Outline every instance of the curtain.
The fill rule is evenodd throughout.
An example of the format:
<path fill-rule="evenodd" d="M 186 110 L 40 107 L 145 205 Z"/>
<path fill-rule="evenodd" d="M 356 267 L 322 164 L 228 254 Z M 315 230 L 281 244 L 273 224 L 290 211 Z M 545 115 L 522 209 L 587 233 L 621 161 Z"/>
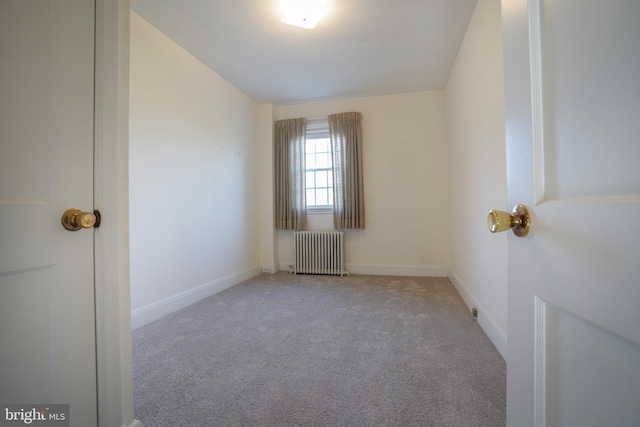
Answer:
<path fill-rule="evenodd" d="M 276 121 L 275 152 L 275 186 L 276 210 L 275 215 L 276 229 L 285 229 L 302 230 L 306 229 L 305 149 L 306 137 L 306 118 Z"/>
<path fill-rule="evenodd" d="M 332 149 L 334 190 L 334 229 L 360 229 L 365 228 L 364 194 L 363 183 L 361 113 L 355 112 L 328 115 L 329 129 Z"/>

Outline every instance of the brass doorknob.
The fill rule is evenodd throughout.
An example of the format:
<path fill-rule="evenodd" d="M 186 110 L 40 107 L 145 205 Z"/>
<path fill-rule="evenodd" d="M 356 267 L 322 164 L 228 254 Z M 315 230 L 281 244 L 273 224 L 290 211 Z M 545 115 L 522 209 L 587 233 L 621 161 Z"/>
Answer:
<path fill-rule="evenodd" d="M 512 213 L 496 210 L 491 210 L 488 215 L 487 220 L 488 230 L 493 233 L 500 232 L 512 229 L 515 235 L 519 237 L 525 237 L 528 233 L 530 226 L 530 216 L 525 206 L 521 205 L 517 205 L 513 209 Z"/>
<path fill-rule="evenodd" d="M 94 213 L 88 212 L 84 212 L 78 209 L 73 208 L 65 211 L 62 216 L 61 221 L 64 228 L 70 231 L 77 231 L 84 228 L 91 228 L 93 227 L 98 228 L 100 224 L 100 216 L 99 211 L 94 211 Z"/>

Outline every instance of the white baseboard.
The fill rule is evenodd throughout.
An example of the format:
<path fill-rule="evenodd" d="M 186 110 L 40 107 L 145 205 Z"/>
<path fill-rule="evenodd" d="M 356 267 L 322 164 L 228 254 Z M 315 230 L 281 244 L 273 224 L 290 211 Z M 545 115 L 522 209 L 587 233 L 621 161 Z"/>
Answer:
<path fill-rule="evenodd" d="M 246 270 L 231 274 L 164 299 L 136 309 L 131 311 L 131 320 L 132 330 L 136 329 L 201 300 L 231 287 L 260 274 L 262 268 L 258 267 L 254 267 Z"/>
<path fill-rule="evenodd" d="M 403 276 L 434 277 L 447 277 L 448 269 L 444 267 L 430 266 L 400 265 L 370 264 L 346 264 L 346 270 L 351 274 L 374 275 Z"/>
<path fill-rule="evenodd" d="M 448 277 L 469 308 L 475 307 L 478 311 L 477 321 L 485 333 L 505 361 L 507 354 L 507 334 L 502 330 L 491 316 L 478 301 L 465 283 L 453 272 L 450 271 Z"/>
<path fill-rule="evenodd" d="M 132 423 L 125 427 L 144 427 L 141 421 L 134 419 Z"/>
<path fill-rule="evenodd" d="M 293 262 L 283 262 L 279 264 L 279 271 L 290 272 L 290 266 L 294 265 L 293 264 Z"/>
<path fill-rule="evenodd" d="M 266 264 L 261 266 L 261 272 L 264 273 L 268 274 L 270 273 L 272 274 L 277 272 L 275 264 Z"/>
<path fill-rule="evenodd" d="M 448 277 L 448 270 L 446 267 L 424 266 L 398 265 L 374 264 L 345 264 L 345 269 L 349 274 L 372 275 L 405 276 L 430 277 Z M 293 262 L 284 262 L 279 265 L 280 271 L 290 271 L 290 266 Z"/>

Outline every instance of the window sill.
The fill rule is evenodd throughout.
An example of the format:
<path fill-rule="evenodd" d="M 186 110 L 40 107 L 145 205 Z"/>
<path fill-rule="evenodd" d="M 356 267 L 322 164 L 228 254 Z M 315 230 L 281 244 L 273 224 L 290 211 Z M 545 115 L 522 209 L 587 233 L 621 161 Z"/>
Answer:
<path fill-rule="evenodd" d="M 332 214 L 333 212 L 333 207 L 331 206 L 321 206 L 319 207 L 307 207 L 307 214 L 311 215 L 322 214 Z"/>

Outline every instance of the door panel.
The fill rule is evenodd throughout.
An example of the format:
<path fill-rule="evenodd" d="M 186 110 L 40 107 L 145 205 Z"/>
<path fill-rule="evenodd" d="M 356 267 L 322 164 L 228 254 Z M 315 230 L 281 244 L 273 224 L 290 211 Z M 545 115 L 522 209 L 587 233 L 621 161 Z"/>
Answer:
<path fill-rule="evenodd" d="M 637 20 L 640 15 L 640 3 L 636 0 L 620 0 L 612 2 L 585 2 L 581 0 L 539 0 L 539 19 L 530 19 L 530 24 L 539 37 L 532 52 L 533 65 L 541 69 L 541 82 L 532 82 L 539 88 L 542 101 L 541 144 L 545 154 L 544 171 L 546 187 L 546 201 L 586 197 L 607 197 L 640 194 L 640 185 L 637 172 L 637 160 L 640 156 L 640 145 L 637 138 L 640 133 L 640 112 L 637 101 L 640 97 L 640 42 L 640 27 Z M 611 31 L 604 29 L 607 24 L 613 26 Z"/>
<path fill-rule="evenodd" d="M 12 350 L 0 352 L 0 366 L 12 368 L 3 373 L 3 384 L 21 384 L 21 386 L 6 390 L 2 397 L 2 403 L 19 402 L 47 402 L 58 393 L 57 371 L 51 362 L 58 359 L 56 341 L 51 339 L 55 334 L 56 306 L 51 302 L 57 300 L 55 285 L 52 279 L 56 276 L 51 267 L 46 267 L 10 272 L 0 277 L 0 334 L 4 347 Z M 44 325 L 39 328 L 33 328 L 32 325 Z"/>
<path fill-rule="evenodd" d="M 640 298 L 640 220 L 640 168 L 636 165 L 640 156 L 640 85 L 636 82 L 640 71 L 640 3 L 635 0 L 618 0 L 607 2 L 572 0 L 503 0 L 503 25 L 509 205 L 524 204 L 530 208 L 533 229 L 525 239 L 509 235 L 507 422 L 509 426 L 563 426 L 640 425 L 640 327 L 640 312 L 636 306 Z"/>
<path fill-rule="evenodd" d="M 0 341 L 0 404 L 70 404 L 71 426 L 95 426 L 97 421 L 96 390 L 94 279 L 93 274 L 93 230 L 70 232 L 63 229 L 60 223 L 61 214 L 68 208 L 93 209 L 94 3 L 83 0 L 1 0 L 0 6 L 0 90 L 2 101 L 0 108 Z"/>
<path fill-rule="evenodd" d="M 0 28 L 0 50 L 3 54 L 2 77 L 2 90 L 3 106 L 0 130 L 3 151 L 0 160 L 0 198 L 5 203 L 12 202 L 47 203 L 53 199 L 52 190 L 53 172 L 50 160 L 53 150 L 53 137 L 50 133 L 51 121 L 55 116 L 49 88 L 49 81 L 52 77 L 50 44 L 53 44 L 54 36 L 48 2 L 31 2 L 3 1 Z"/>
<path fill-rule="evenodd" d="M 638 399 L 640 395 L 640 346 L 571 313 L 539 300 L 536 304 L 542 304 L 545 343 L 538 348 L 545 348 L 545 388 L 546 421 L 548 426 L 602 426 L 609 425 L 634 426 L 639 414 Z M 612 423 L 611 414 L 617 414 L 615 423 Z M 570 412 L 562 409 L 567 407 L 576 408 Z"/>

